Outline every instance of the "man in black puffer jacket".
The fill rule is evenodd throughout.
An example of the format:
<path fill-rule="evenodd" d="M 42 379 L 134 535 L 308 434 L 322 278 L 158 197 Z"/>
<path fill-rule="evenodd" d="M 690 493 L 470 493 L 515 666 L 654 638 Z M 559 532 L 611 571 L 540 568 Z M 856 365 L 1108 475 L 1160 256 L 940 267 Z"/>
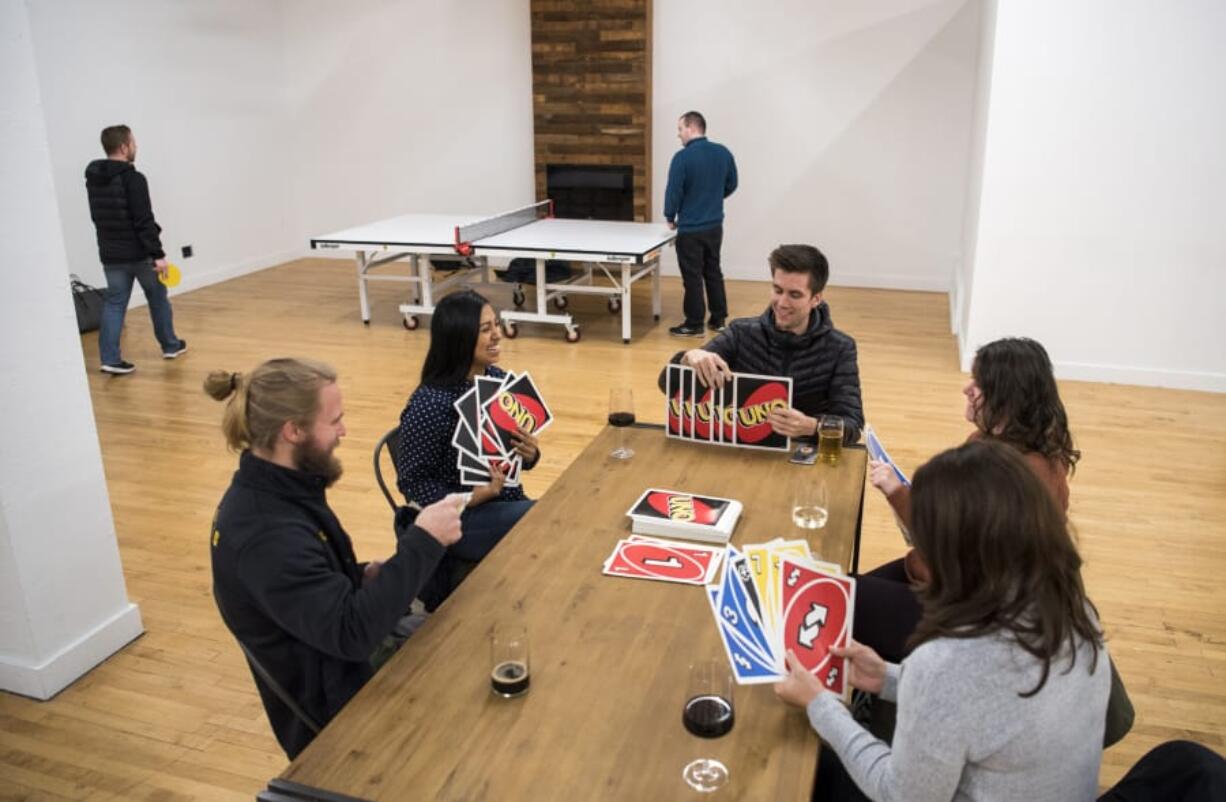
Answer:
<path fill-rule="evenodd" d="M 90 162 L 85 173 L 91 216 L 95 225 L 100 256 L 107 283 L 99 337 L 101 371 L 113 374 L 131 373 L 136 367 L 120 357 L 120 335 L 133 284 L 139 282 L 147 299 L 155 335 L 165 359 L 175 359 L 187 350 L 186 342 L 178 338 L 173 328 L 173 316 L 166 289 L 156 278 L 165 274 L 168 267 L 159 237 L 161 229 L 153 216 L 146 178 L 134 168 L 137 149 L 136 141 L 127 125 L 105 127 L 100 138 L 107 158 Z"/>
<path fill-rule="evenodd" d="M 693 367 L 700 381 L 707 386 L 726 381 L 733 372 L 790 377 L 793 381 L 793 408 L 772 412 L 770 422 L 774 431 L 792 438 L 814 439 L 821 415 L 838 415 L 844 420 L 844 443 L 857 442 L 864 424 L 855 340 L 833 327 L 828 305 L 821 299 L 829 274 L 828 261 L 817 248 L 807 245 L 782 245 L 771 252 L 772 298 L 770 306 L 758 317 L 733 320 L 725 331 L 699 348 L 675 354 L 669 362 Z M 667 369 L 660 373 L 659 386 L 664 391 Z"/>

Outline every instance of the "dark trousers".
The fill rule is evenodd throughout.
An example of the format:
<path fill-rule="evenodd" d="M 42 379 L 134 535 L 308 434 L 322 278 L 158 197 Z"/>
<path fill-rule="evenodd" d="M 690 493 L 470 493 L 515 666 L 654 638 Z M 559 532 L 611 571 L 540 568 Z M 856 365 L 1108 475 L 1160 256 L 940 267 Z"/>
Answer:
<path fill-rule="evenodd" d="M 1149 752 L 1114 786 L 1099 798 L 1099 802 L 1188 802 L 1192 800 L 1217 801 L 1226 800 L 1226 760 L 1206 747 L 1187 741 L 1170 741 L 1160 745 Z"/>
<path fill-rule="evenodd" d="M 722 242 L 722 225 L 700 231 L 679 233 L 675 241 L 678 262 L 683 281 L 684 291 L 683 307 L 685 316 L 685 325 L 699 328 L 703 325 L 705 308 L 709 305 L 711 321 L 721 323 L 726 320 L 728 314 L 725 290 L 720 263 L 720 253 Z M 706 293 L 706 304 L 704 304 L 704 286 Z"/>
<path fill-rule="evenodd" d="M 873 648 L 883 659 L 899 664 L 908 654 L 907 641 L 915 630 L 922 612 L 919 600 L 906 575 L 903 560 L 899 559 L 883 565 L 857 578 L 853 631 L 854 640 Z"/>
<path fill-rule="evenodd" d="M 461 583 L 476 566 L 508 533 L 519 520 L 533 506 L 534 501 L 525 499 L 518 501 L 490 501 L 466 510 L 461 517 L 462 539 L 448 548 L 437 568 L 419 595 L 427 611 L 432 613 Z"/>

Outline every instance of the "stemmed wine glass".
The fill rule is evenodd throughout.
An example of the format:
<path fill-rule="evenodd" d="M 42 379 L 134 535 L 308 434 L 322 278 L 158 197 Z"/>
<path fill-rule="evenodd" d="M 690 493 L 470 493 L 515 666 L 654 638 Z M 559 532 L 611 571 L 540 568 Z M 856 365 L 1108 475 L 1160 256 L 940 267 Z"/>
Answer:
<path fill-rule="evenodd" d="M 728 663 L 721 659 L 704 659 L 691 665 L 685 705 L 683 709 L 683 724 L 690 733 L 703 738 L 718 738 L 730 731 L 734 724 L 733 692 L 734 682 Z M 683 769 L 683 777 L 687 784 L 699 792 L 707 793 L 715 791 L 724 786 L 730 776 L 727 768 L 721 761 L 711 758 L 699 758 L 688 763 Z"/>
<path fill-rule="evenodd" d="M 625 445 L 625 428 L 635 423 L 635 416 L 632 391 L 627 388 L 614 388 L 610 390 L 608 424 L 619 429 L 619 446 L 609 454 L 615 459 L 625 460 L 634 456 L 634 451 Z"/>

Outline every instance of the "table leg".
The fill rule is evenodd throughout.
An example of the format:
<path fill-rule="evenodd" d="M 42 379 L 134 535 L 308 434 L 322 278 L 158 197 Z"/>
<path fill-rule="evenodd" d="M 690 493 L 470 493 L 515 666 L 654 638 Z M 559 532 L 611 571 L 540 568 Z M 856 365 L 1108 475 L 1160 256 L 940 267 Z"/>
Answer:
<path fill-rule="evenodd" d="M 366 271 L 367 267 L 367 257 L 365 251 L 356 251 L 356 257 L 360 304 L 360 311 L 362 320 L 365 325 L 369 325 L 370 321 L 370 312 L 367 291 Z"/>

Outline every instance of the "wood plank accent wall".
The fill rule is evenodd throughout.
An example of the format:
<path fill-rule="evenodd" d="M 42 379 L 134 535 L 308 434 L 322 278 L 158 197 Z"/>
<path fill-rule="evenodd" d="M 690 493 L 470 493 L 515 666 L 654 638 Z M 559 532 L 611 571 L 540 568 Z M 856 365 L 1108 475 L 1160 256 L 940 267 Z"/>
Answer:
<path fill-rule="evenodd" d="M 633 167 L 635 220 L 642 222 L 651 220 L 651 0 L 531 0 L 531 9 L 536 197 L 546 198 L 546 164 L 620 165 Z"/>

